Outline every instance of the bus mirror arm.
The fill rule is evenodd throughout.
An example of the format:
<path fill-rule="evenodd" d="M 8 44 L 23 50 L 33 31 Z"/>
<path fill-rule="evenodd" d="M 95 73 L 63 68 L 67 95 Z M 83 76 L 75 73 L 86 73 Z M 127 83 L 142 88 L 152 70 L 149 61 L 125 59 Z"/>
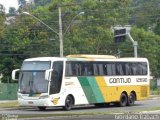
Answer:
<path fill-rule="evenodd" d="M 16 74 L 19 70 L 20 72 L 20 69 L 16 69 L 12 71 L 12 80 L 17 81 L 18 81 L 18 78 L 16 78 Z"/>
<path fill-rule="evenodd" d="M 48 69 L 50 70 L 46 70 L 45 73 L 45 80 L 50 81 L 51 77 L 51 71 L 52 73 L 53 69 Z"/>

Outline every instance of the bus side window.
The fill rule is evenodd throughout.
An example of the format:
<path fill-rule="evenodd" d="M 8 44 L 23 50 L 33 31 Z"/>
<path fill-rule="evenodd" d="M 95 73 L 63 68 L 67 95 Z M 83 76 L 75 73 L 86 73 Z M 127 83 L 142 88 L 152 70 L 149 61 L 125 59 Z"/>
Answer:
<path fill-rule="evenodd" d="M 76 64 L 74 63 L 72 63 L 71 66 L 72 75 L 70 76 L 76 76 Z"/>
<path fill-rule="evenodd" d="M 129 64 L 131 63 L 125 63 L 125 75 L 131 75 L 131 70 Z"/>
<path fill-rule="evenodd" d="M 75 62 L 72 62 L 71 67 L 72 65 L 71 71 L 72 69 L 72 76 L 79 76 L 79 64 Z"/>
<path fill-rule="evenodd" d="M 92 63 L 88 63 L 87 68 L 87 75 L 89 76 L 94 75 L 93 72 L 94 74 L 93 65 Z"/>
<path fill-rule="evenodd" d="M 103 64 L 98 64 L 99 75 L 102 75 L 100 76 L 106 75 L 104 72 L 103 68 Z"/>
<path fill-rule="evenodd" d="M 66 67 L 65 76 L 80 76 L 81 74 L 81 64 L 77 62 L 71 61 L 67 61 L 66 63 Z"/>
<path fill-rule="evenodd" d="M 81 74 L 82 72 L 81 76 L 92 76 L 94 74 L 93 65 L 94 64 L 87 62 L 85 62 L 81 64 L 82 69 L 81 70 Z"/>
<path fill-rule="evenodd" d="M 112 70 L 112 75 L 116 75 L 116 64 L 114 63 L 111 64 Z"/>
<path fill-rule="evenodd" d="M 116 75 L 124 75 L 123 66 L 122 68 L 122 63 L 116 63 Z"/>
<path fill-rule="evenodd" d="M 98 64 L 94 63 L 93 66 L 94 75 L 99 75 L 98 66 Z"/>
<path fill-rule="evenodd" d="M 147 75 L 147 63 L 143 62 L 144 63 L 139 63 L 139 68 L 140 70 L 139 69 L 140 75 Z"/>
<path fill-rule="evenodd" d="M 131 63 L 131 75 L 137 75 L 137 64 L 135 63 Z"/>
<path fill-rule="evenodd" d="M 137 70 L 138 74 L 139 75 L 143 75 L 142 67 L 140 66 L 142 66 L 140 62 L 139 62 L 137 66 L 138 72 Z"/>
<path fill-rule="evenodd" d="M 109 64 L 108 66 L 106 62 L 104 65 L 103 63 L 103 69 L 104 75 L 109 75 L 110 73 L 108 72 L 110 72 L 109 68 Z"/>
<path fill-rule="evenodd" d="M 70 62 L 66 62 L 66 66 L 65 75 L 68 76 L 72 76 L 72 70 L 71 63 Z"/>
<path fill-rule="evenodd" d="M 75 66 L 74 71 L 76 76 L 80 76 L 81 72 L 80 73 L 81 67 L 79 63 L 76 63 Z"/>
<path fill-rule="evenodd" d="M 81 76 L 86 76 L 87 74 L 87 68 L 85 63 L 81 63 Z"/>
<path fill-rule="evenodd" d="M 107 74 L 105 73 L 107 75 L 113 76 L 111 75 L 116 75 L 116 68 L 115 63 L 110 63 L 108 62 L 105 66 L 107 70 Z"/>

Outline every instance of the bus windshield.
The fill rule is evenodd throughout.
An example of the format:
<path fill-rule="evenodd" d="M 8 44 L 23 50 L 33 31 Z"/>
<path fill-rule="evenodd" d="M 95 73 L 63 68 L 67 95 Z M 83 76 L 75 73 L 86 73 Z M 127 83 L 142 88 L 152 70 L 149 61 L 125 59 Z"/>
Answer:
<path fill-rule="evenodd" d="M 34 94 L 47 93 L 48 91 L 48 81 L 45 80 L 45 70 L 49 69 L 50 67 L 50 63 L 52 62 L 46 61 L 48 62 L 40 61 L 36 62 L 30 61 L 26 61 L 28 62 L 24 62 L 21 69 L 20 75 L 19 79 L 20 77 L 20 84 L 19 82 L 20 88 L 20 93 L 27 94 Z"/>
<path fill-rule="evenodd" d="M 50 68 L 51 64 L 51 62 L 49 61 L 24 61 L 22 66 L 21 70 L 46 70 Z"/>

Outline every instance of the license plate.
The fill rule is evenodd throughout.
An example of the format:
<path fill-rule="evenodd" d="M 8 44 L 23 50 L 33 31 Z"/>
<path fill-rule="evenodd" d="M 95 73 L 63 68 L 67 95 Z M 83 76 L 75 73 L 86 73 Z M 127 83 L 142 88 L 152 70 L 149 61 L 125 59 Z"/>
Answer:
<path fill-rule="evenodd" d="M 29 101 L 28 104 L 33 104 L 33 102 L 31 101 Z"/>

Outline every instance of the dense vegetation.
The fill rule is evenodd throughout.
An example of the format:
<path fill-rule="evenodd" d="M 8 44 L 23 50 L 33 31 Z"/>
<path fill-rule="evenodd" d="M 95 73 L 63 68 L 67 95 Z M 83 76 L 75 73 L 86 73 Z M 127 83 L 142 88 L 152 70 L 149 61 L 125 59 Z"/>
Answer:
<path fill-rule="evenodd" d="M 1 73 L 3 73 L 3 77 L 2 81 L 6 83 L 9 79 L 10 81 L 11 71 L 16 68 L 19 68 L 23 60 L 30 57 L 47 56 L 59 56 L 59 36 L 49 29 L 34 18 L 23 14 L 24 10 L 28 12 L 35 16 L 44 22 L 56 31 L 58 32 L 59 29 L 58 24 L 58 6 L 62 6 L 62 14 L 64 42 L 64 55 L 73 54 L 104 54 L 117 55 L 123 57 L 133 57 L 133 47 L 131 41 L 127 38 L 125 42 L 117 44 L 114 43 L 114 35 L 111 29 L 112 26 L 122 25 L 122 26 L 131 24 L 132 26 L 131 34 L 134 40 L 138 41 L 138 57 L 144 57 L 149 58 L 152 75 L 156 77 L 160 77 L 160 48 L 159 44 L 160 40 L 160 5 L 159 0 L 35 0 L 35 4 L 27 4 L 25 0 L 18 0 L 20 5 L 18 10 L 13 9 L 15 8 L 10 8 L 9 13 L 1 11 L 0 16 L 0 53 L 1 57 L 0 66 Z M 85 15 L 76 15 L 81 12 L 85 12 Z M 8 22 L 5 21 L 10 18 Z"/>

